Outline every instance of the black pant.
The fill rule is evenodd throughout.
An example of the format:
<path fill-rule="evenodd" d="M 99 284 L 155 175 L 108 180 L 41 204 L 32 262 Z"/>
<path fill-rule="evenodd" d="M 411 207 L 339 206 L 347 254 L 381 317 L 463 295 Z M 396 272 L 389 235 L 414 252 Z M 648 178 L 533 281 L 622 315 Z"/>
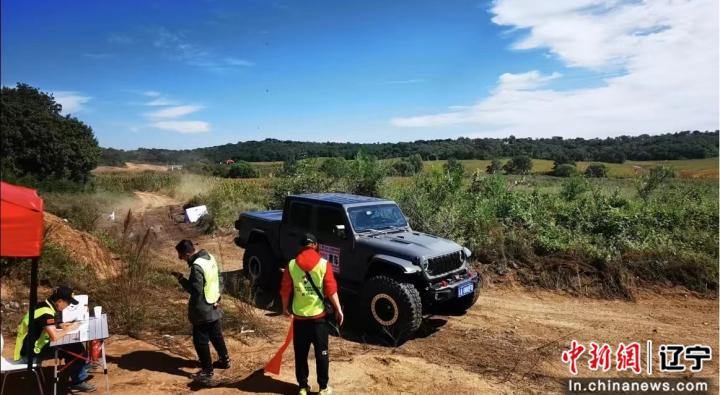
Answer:
<path fill-rule="evenodd" d="M 70 352 L 77 355 L 86 356 L 86 351 L 84 345 L 81 343 L 72 343 L 57 347 L 59 359 L 64 359 L 66 364 L 70 364 L 65 368 L 72 384 L 78 384 L 86 380 L 88 376 L 88 363 L 84 360 L 77 360 L 75 355 L 67 353 Z M 34 362 L 37 363 L 40 361 L 54 359 L 56 348 L 47 346 L 41 350 L 40 354 L 35 355 Z M 27 362 L 28 355 L 23 355 L 21 360 L 25 363 Z"/>
<path fill-rule="evenodd" d="M 295 320 L 293 326 L 293 341 L 295 356 L 295 362 L 296 378 L 298 383 L 301 388 L 307 388 L 309 371 L 307 359 L 311 343 L 313 345 L 316 361 L 316 366 L 318 383 L 321 389 L 327 388 L 329 377 L 328 333 L 328 328 L 324 318 L 315 320 Z"/>
<path fill-rule="evenodd" d="M 212 372 L 213 370 L 210 351 L 208 342 L 211 342 L 219 356 L 220 360 L 227 360 L 229 357 L 222 332 L 222 324 L 220 319 L 212 322 L 193 325 L 193 343 L 199 358 L 202 370 L 206 372 Z"/>

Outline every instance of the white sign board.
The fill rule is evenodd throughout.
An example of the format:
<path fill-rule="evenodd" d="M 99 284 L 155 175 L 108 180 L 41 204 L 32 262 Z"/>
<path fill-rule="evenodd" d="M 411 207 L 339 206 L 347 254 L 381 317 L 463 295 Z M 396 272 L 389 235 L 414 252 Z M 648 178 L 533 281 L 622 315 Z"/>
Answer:
<path fill-rule="evenodd" d="M 70 305 L 62 311 L 62 322 L 71 322 L 75 321 L 84 320 L 89 316 L 88 303 L 88 295 L 74 295 L 74 298 L 80 303 L 76 305 Z"/>
<path fill-rule="evenodd" d="M 188 208 L 185 211 L 186 220 L 191 223 L 195 223 L 203 216 L 208 214 L 207 206 L 204 205 Z"/>

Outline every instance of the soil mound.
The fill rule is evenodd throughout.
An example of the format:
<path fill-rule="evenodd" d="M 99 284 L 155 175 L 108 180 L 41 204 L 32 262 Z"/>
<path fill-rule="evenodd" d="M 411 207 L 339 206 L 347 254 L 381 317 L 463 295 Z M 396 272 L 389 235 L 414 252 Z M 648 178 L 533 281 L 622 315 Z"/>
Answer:
<path fill-rule="evenodd" d="M 85 265 L 95 271 L 99 279 L 105 279 L 115 277 L 119 274 L 121 261 L 119 257 L 108 250 L 97 237 L 85 232 L 74 229 L 66 222 L 62 219 L 52 214 L 45 212 L 44 217 L 46 234 L 45 239 L 49 243 L 63 247 L 68 254 L 74 259 L 80 263 Z"/>

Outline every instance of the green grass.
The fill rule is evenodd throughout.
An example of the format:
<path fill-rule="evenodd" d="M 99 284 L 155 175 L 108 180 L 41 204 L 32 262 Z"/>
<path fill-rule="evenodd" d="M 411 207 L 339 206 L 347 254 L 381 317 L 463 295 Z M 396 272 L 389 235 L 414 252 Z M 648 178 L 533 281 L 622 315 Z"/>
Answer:
<path fill-rule="evenodd" d="M 648 169 L 659 165 L 668 166 L 679 172 L 679 176 L 683 178 L 718 178 L 718 174 L 719 158 L 713 158 L 682 160 L 656 161 L 627 161 L 621 164 L 609 163 L 604 163 L 608 168 L 609 172 L 608 176 L 612 178 L 631 178 L 643 173 Z M 477 170 L 484 172 L 491 160 L 461 160 L 468 174 L 472 174 Z M 532 174 L 543 174 L 551 171 L 553 167 L 553 161 L 533 159 Z M 424 162 L 424 170 L 440 169 L 448 161 L 442 160 Z M 588 164 L 596 162 L 576 162 L 579 171 L 584 171 Z M 502 159 L 503 165 L 508 159 Z"/>

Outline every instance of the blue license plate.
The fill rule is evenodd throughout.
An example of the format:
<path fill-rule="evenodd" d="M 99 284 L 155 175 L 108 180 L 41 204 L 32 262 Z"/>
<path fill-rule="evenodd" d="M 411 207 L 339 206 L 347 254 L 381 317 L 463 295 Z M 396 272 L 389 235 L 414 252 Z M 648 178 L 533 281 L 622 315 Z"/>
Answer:
<path fill-rule="evenodd" d="M 458 297 L 461 297 L 469 294 L 473 292 L 474 288 L 474 284 L 472 283 L 467 283 L 469 284 L 460 285 L 458 288 Z"/>

